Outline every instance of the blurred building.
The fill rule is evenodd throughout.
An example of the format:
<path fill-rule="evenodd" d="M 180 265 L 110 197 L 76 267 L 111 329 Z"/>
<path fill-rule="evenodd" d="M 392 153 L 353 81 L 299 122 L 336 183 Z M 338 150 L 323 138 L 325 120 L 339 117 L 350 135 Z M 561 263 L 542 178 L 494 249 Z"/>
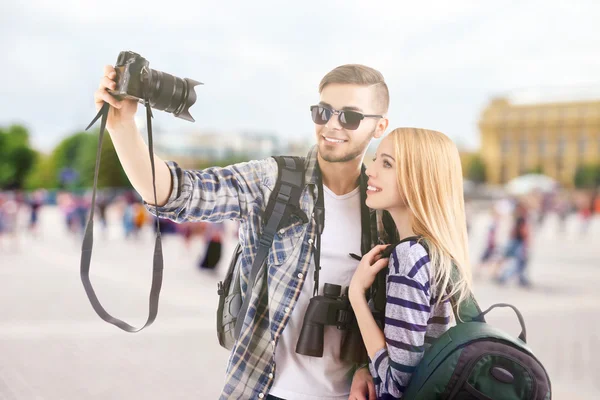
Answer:
<path fill-rule="evenodd" d="M 177 133 L 156 137 L 156 151 L 164 158 L 175 160 L 184 168 L 192 168 L 200 162 L 213 162 L 228 159 L 260 159 L 285 152 L 285 146 L 275 134 L 252 132 L 228 132 L 224 131 L 216 132 Z"/>
<path fill-rule="evenodd" d="M 502 184 L 517 176 L 531 172 L 543 173 L 556 179 L 567 187 L 572 187 L 574 175 L 578 166 L 600 161 L 600 100 L 579 101 L 519 103 L 503 98 L 493 100 L 483 112 L 479 124 L 481 135 L 481 155 L 485 164 L 488 183 Z"/>

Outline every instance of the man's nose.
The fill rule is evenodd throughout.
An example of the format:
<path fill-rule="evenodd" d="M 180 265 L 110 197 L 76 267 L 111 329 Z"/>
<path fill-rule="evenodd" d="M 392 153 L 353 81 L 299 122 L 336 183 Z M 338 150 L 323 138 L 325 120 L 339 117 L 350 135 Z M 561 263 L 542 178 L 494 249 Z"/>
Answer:
<path fill-rule="evenodd" d="M 328 122 L 326 123 L 325 127 L 329 129 L 335 129 L 337 130 L 342 129 L 339 119 L 340 114 L 338 113 L 332 113 L 332 115 Z"/>

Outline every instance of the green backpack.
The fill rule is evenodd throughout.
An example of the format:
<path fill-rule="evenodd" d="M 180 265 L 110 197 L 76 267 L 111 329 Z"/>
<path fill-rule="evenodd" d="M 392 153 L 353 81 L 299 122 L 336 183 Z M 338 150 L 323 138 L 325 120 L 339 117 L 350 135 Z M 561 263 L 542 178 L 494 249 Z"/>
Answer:
<path fill-rule="evenodd" d="M 545 400 L 551 399 L 551 382 L 546 370 L 526 343 L 526 329 L 523 317 L 516 307 L 503 303 L 495 304 L 482 313 L 472 296 L 469 301 L 463 302 L 460 308 L 460 319 L 454 309 L 457 324 L 439 337 L 425 353 L 404 393 L 403 398 L 419 400 L 444 399 L 469 400 L 473 399 L 500 400 L 526 399 Z M 486 323 L 484 316 L 495 307 L 510 307 L 515 311 L 522 329 L 521 333 L 517 339 Z"/>

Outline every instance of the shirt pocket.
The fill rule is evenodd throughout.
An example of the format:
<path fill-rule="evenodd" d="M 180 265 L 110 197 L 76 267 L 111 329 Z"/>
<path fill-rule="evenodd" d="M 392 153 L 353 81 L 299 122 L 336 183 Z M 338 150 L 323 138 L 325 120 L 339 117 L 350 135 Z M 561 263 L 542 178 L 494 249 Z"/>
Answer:
<path fill-rule="evenodd" d="M 278 230 L 275 236 L 269 255 L 269 264 L 279 266 L 281 265 L 289 259 L 291 255 L 295 253 L 298 247 L 302 242 L 304 238 L 308 224 L 303 222 L 300 218 L 293 216 L 290 219 L 290 224 L 287 226 Z"/>

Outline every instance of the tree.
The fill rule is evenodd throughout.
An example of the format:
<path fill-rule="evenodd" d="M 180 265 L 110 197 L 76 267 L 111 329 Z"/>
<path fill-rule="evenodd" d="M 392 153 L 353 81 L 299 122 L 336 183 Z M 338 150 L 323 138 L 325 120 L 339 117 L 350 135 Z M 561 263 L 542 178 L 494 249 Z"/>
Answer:
<path fill-rule="evenodd" d="M 120 163 L 109 134 L 105 133 L 103 139 L 101 155 L 101 161 L 99 170 L 98 185 L 99 188 L 110 187 L 132 187 Z M 93 187 L 94 175 L 99 137 L 99 132 L 97 131 L 90 135 L 86 141 L 82 143 L 82 148 L 75 161 L 75 168 L 80 174 L 80 182 L 83 187 Z"/>
<path fill-rule="evenodd" d="M 485 182 L 486 178 L 486 170 L 484 162 L 480 156 L 477 155 L 472 157 L 468 165 L 466 173 L 467 178 L 472 181 L 476 183 L 481 183 Z"/>
<path fill-rule="evenodd" d="M 62 188 L 75 189 L 90 188 L 93 184 L 99 134 L 97 131 L 92 133 L 82 132 L 76 133 L 62 140 L 55 148 L 49 156 L 40 156 L 33 171 L 29 175 L 27 181 L 27 188 L 31 189 L 38 188 Z M 98 187 L 131 187 L 129 182 L 120 164 L 109 135 L 105 133 L 103 141 L 102 154 L 98 182 Z"/>
<path fill-rule="evenodd" d="M 575 173 L 574 180 L 575 187 L 581 189 L 592 189 L 596 188 L 600 186 L 600 164 L 586 164 L 578 167 Z"/>
<path fill-rule="evenodd" d="M 39 154 L 32 168 L 26 178 L 24 184 L 24 189 L 31 190 L 42 188 L 54 188 L 58 187 L 58 180 L 55 172 L 56 170 L 52 157 L 44 154 Z"/>
<path fill-rule="evenodd" d="M 0 188 L 5 189 L 19 189 L 24 187 L 25 180 L 27 175 L 32 168 L 36 160 L 37 154 L 30 146 L 29 141 L 29 134 L 26 128 L 20 125 L 13 125 L 7 128 L 0 128 Z"/>

